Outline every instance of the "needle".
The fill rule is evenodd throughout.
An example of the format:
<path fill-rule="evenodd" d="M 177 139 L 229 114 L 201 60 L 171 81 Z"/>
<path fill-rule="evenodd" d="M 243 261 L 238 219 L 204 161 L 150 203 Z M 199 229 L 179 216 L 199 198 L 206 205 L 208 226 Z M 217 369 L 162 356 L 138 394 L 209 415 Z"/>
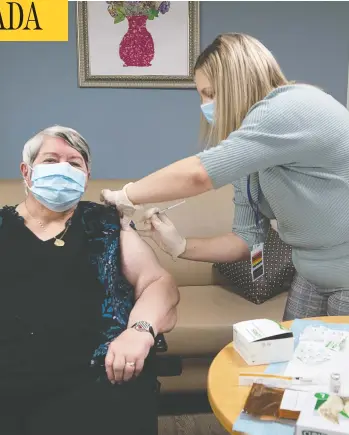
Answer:
<path fill-rule="evenodd" d="M 163 213 L 180 205 L 186 202 L 184 201 L 186 200 L 184 200 L 180 202 L 170 206 L 157 212 L 157 214 L 159 214 Z"/>
<path fill-rule="evenodd" d="M 180 202 L 170 206 L 161 210 L 156 213 L 158 215 L 164 213 L 168 210 L 172 209 L 186 202 L 184 201 L 186 200 L 184 200 Z M 136 231 L 137 229 L 134 224 L 133 222 L 134 228 Z"/>

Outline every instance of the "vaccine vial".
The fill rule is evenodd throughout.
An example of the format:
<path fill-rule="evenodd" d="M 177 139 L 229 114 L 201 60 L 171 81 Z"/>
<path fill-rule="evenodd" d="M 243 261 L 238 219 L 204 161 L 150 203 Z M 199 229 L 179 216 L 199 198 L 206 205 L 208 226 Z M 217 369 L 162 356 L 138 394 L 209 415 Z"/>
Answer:
<path fill-rule="evenodd" d="M 330 382 L 330 391 L 335 394 L 339 394 L 340 390 L 341 384 L 340 374 L 336 373 L 332 373 L 331 375 Z"/>

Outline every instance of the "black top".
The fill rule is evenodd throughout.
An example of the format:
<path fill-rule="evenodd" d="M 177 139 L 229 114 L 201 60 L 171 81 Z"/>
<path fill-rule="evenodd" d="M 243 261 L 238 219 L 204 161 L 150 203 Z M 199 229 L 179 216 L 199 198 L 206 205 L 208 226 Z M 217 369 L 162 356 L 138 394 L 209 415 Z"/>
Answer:
<path fill-rule="evenodd" d="M 0 389 L 6 379 L 21 379 L 30 377 L 34 380 L 36 376 L 65 377 L 84 370 L 90 370 L 90 363 L 93 352 L 103 340 L 100 334 L 102 327 L 101 306 L 103 302 L 103 289 L 89 263 L 86 237 L 79 216 L 79 211 L 76 211 L 70 222 L 69 228 L 64 237 L 65 245 L 61 247 L 54 246 L 54 239 L 43 242 L 39 239 L 25 226 L 22 219 L 13 209 L 4 225 L 0 249 Z"/>

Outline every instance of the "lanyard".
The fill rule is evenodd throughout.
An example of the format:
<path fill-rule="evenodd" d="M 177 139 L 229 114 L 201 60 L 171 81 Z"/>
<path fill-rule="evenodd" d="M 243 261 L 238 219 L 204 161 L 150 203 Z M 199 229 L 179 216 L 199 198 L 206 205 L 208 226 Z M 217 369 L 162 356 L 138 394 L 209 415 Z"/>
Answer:
<path fill-rule="evenodd" d="M 251 177 L 252 176 L 248 175 L 247 180 L 247 190 L 248 200 L 253 211 L 254 212 L 256 225 L 258 229 L 260 228 L 259 217 L 260 213 L 259 212 L 259 204 L 261 193 L 261 188 L 259 182 L 258 183 L 258 190 L 257 203 L 254 202 L 252 198 L 250 187 L 251 181 Z"/>

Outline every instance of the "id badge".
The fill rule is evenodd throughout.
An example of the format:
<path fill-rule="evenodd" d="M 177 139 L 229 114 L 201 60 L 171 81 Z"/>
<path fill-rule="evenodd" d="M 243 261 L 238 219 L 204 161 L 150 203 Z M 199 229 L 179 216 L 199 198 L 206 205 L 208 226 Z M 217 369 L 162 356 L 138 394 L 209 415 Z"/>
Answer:
<path fill-rule="evenodd" d="M 264 274 L 264 262 L 263 251 L 264 245 L 262 242 L 261 244 L 255 245 L 254 244 L 253 249 L 251 252 L 251 273 L 253 282 L 257 280 L 263 276 Z"/>

